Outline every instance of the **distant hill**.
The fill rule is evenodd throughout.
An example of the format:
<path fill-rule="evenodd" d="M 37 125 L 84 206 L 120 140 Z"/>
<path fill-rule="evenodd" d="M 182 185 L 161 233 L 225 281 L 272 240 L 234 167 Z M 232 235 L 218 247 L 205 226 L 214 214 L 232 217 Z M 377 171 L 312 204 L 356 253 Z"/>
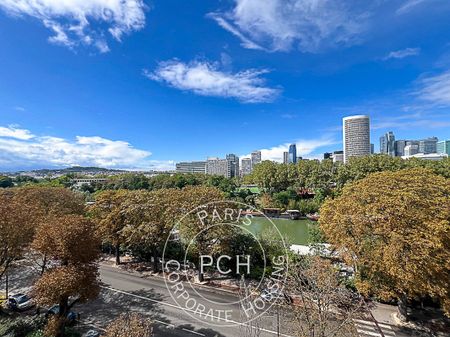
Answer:
<path fill-rule="evenodd" d="M 116 174 L 128 172 L 129 171 L 123 170 L 111 169 L 96 167 L 86 167 L 77 166 L 73 167 L 57 169 L 44 169 L 28 170 L 12 172 L 9 172 L 9 174 L 20 175 L 43 176 L 50 176 L 70 174 L 81 174 L 83 175 L 88 174 L 92 175 L 101 174 Z"/>

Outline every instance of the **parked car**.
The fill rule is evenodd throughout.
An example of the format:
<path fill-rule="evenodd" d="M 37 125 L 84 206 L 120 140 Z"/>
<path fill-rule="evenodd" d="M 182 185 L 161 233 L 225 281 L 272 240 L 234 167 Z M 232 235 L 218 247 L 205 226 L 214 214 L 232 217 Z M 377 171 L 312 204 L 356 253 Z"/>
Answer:
<path fill-rule="evenodd" d="M 25 294 L 19 293 L 20 294 L 16 294 L 9 297 L 7 303 L 7 307 L 12 310 L 20 311 L 24 311 L 30 309 L 34 306 L 34 302 L 29 296 Z"/>
<path fill-rule="evenodd" d="M 95 330 L 90 330 L 84 334 L 83 337 L 100 337 L 101 333 Z"/>
<path fill-rule="evenodd" d="M 76 322 L 79 318 L 79 314 L 76 313 L 72 311 L 70 311 L 67 315 L 67 322 L 70 324 L 72 324 Z M 58 315 L 60 310 L 60 309 L 59 305 L 55 305 L 48 309 L 48 310 L 46 314 L 46 317 L 49 317 L 53 315 Z"/>

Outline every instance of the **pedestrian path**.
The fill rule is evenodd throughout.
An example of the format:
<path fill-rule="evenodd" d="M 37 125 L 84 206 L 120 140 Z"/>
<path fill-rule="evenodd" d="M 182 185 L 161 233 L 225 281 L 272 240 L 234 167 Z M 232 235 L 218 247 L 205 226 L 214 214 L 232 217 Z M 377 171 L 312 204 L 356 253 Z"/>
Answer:
<path fill-rule="evenodd" d="M 395 332 L 390 325 L 382 323 L 377 323 L 377 324 L 373 321 L 366 320 L 354 319 L 354 323 L 358 333 L 362 337 L 394 337 L 396 336 Z"/>

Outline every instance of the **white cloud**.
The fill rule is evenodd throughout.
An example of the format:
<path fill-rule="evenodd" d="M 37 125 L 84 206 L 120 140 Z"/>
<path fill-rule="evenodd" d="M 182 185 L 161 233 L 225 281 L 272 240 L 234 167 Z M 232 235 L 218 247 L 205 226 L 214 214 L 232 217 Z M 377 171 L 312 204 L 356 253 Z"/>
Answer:
<path fill-rule="evenodd" d="M 34 137 L 35 136 L 30 133 L 30 131 L 23 129 L 19 129 L 11 125 L 7 127 L 1 127 L 0 125 L 0 137 L 5 137 L 18 139 L 22 140 L 26 140 L 30 139 Z"/>
<path fill-rule="evenodd" d="M 150 79 L 167 84 L 172 87 L 182 90 L 191 91 L 199 95 L 232 98 L 248 103 L 272 102 L 279 94 L 281 90 L 265 86 L 265 81 L 259 76 L 269 71 L 265 70 L 258 70 L 252 69 L 235 73 L 223 72 L 217 69 L 216 65 L 206 62 L 192 62 L 188 64 L 175 60 L 160 63 L 154 72 L 144 70 L 144 75 Z"/>
<path fill-rule="evenodd" d="M 383 58 L 384 60 L 395 59 L 401 59 L 406 57 L 411 56 L 419 55 L 421 50 L 420 48 L 407 48 L 405 49 L 399 50 L 390 52 L 390 53 Z"/>
<path fill-rule="evenodd" d="M 231 33 L 237 37 L 241 40 L 241 44 L 244 48 L 251 49 L 260 50 L 264 50 L 266 49 L 246 37 L 236 28 L 217 13 L 211 13 L 207 16 L 213 19 L 223 28 Z"/>
<path fill-rule="evenodd" d="M 239 38 L 244 47 L 254 49 L 265 49 L 275 51 L 285 51 L 297 46 L 302 52 L 318 52 L 325 48 L 341 45 L 351 45 L 359 42 L 365 29 L 371 6 L 366 4 L 366 8 L 361 8 L 361 2 L 354 0 L 346 1 L 324 0 L 234 0 L 235 4 L 233 10 L 223 13 L 213 13 L 209 14 L 219 25 Z"/>
<path fill-rule="evenodd" d="M 24 107 L 20 106 L 15 106 L 13 109 L 20 112 L 25 112 L 26 110 Z"/>
<path fill-rule="evenodd" d="M 87 166 L 95 166 L 111 168 L 138 169 L 172 169 L 175 164 L 171 161 L 155 161 L 147 159 L 152 155 L 148 151 L 137 149 L 127 142 L 112 140 L 96 136 L 77 136 L 74 141 L 52 136 L 35 136 L 29 130 L 14 128 L 10 127 L 0 127 L 0 167 L 6 168 L 47 167 Z"/>
<path fill-rule="evenodd" d="M 324 139 L 303 140 L 299 140 L 295 142 L 297 151 L 297 156 L 307 157 L 311 159 L 319 157 L 313 153 L 320 148 L 325 146 L 334 145 L 340 143 L 330 138 L 322 138 Z M 269 160 L 279 162 L 283 162 L 283 153 L 288 151 L 290 143 L 285 143 L 280 145 L 265 149 L 261 149 L 261 154 L 262 160 Z M 251 154 L 241 156 L 241 158 L 247 158 L 251 157 Z"/>
<path fill-rule="evenodd" d="M 445 106 L 450 106 L 450 70 L 445 72 L 438 75 L 425 77 L 419 80 L 418 83 L 420 87 L 416 93 L 420 99 L 430 102 L 434 104 Z"/>
<path fill-rule="evenodd" d="M 94 46 L 101 52 L 109 51 L 105 34 L 109 34 L 119 42 L 123 35 L 143 28 L 145 24 L 145 6 L 143 0 L 0 0 L 0 9 L 13 16 L 29 16 L 39 20 L 55 34 L 48 38 L 50 42 L 72 48 L 78 45 Z"/>
<path fill-rule="evenodd" d="M 407 0 L 405 1 L 404 1 L 403 5 L 396 10 L 396 13 L 400 15 L 403 14 L 405 14 L 416 8 L 418 6 L 422 4 L 428 0 Z"/>

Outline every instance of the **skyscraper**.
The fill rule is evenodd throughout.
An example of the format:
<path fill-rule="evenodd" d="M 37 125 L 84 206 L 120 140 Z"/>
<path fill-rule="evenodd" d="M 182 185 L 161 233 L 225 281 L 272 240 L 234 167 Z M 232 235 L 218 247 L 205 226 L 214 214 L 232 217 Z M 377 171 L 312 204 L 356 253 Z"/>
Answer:
<path fill-rule="evenodd" d="M 254 166 L 260 163 L 262 158 L 261 155 L 261 151 L 255 151 L 251 153 L 251 162 L 252 168 L 253 170 Z"/>
<path fill-rule="evenodd" d="M 289 155 L 288 162 L 291 163 L 296 163 L 297 161 L 297 155 L 296 144 L 291 144 L 289 147 Z"/>
<path fill-rule="evenodd" d="M 238 177 L 239 175 L 239 157 L 234 154 L 227 154 L 226 157 L 226 159 L 228 163 L 229 169 L 229 173 L 230 171 L 229 177 Z"/>
<path fill-rule="evenodd" d="M 380 153 L 385 154 L 387 154 L 393 157 L 396 155 L 395 150 L 395 137 L 393 132 L 389 131 L 384 135 L 380 138 Z"/>
<path fill-rule="evenodd" d="M 395 156 L 399 157 L 404 156 L 404 150 L 407 144 L 407 141 L 405 140 L 398 140 L 396 141 L 395 142 Z"/>
<path fill-rule="evenodd" d="M 285 151 L 284 153 L 283 151 L 283 162 L 284 164 L 288 164 L 289 162 L 289 152 Z"/>
<path fill-rule="evenodd" d="M 363 115 L 356 115 L 343 118 L 343 133 L 344 155 L 344 162 L 347 162 L 350 157 L 353 157 L 369 155 L 371 154 L 370 136 L 370 123 L 369 116 Z"/>
<path fill-rule="evenodd" d="M 252 167 L 251 158 L 243 158 L 241 162 L 241 176 L 245 176 L 250 174 L 252 171 Z"/>

